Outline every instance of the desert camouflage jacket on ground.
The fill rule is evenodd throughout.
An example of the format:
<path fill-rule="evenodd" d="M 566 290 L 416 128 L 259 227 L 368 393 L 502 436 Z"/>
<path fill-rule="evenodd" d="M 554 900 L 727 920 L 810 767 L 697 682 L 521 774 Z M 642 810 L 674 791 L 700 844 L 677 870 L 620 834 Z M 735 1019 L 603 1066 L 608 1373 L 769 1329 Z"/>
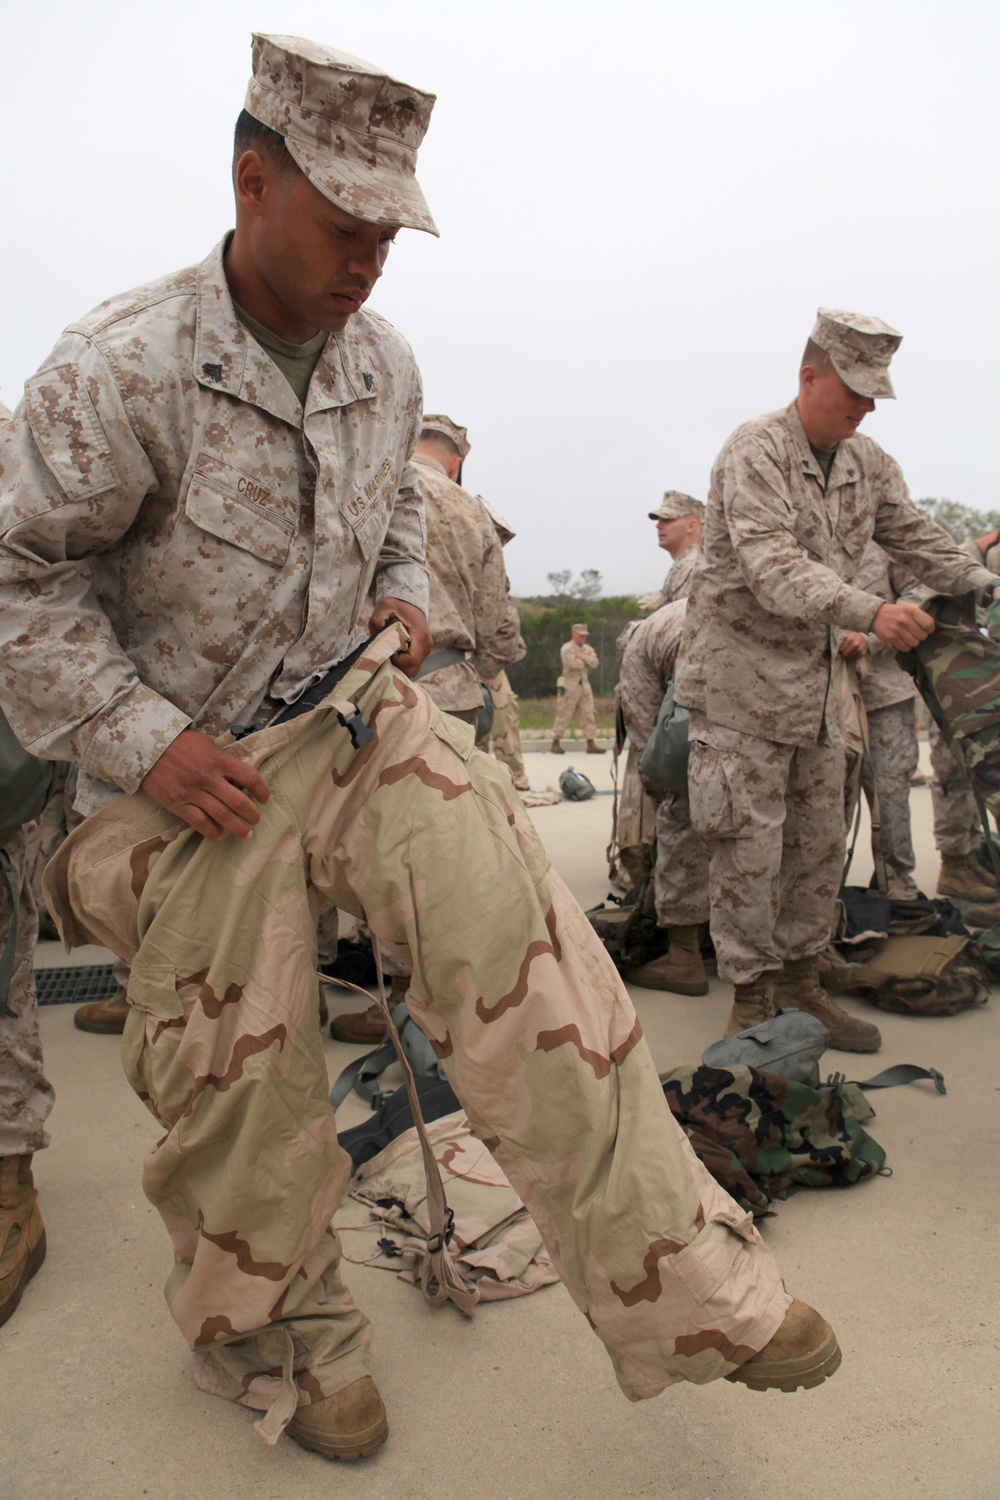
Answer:
<path fill-rule="evenodd" d="M 662 606 L 638 625 L 631 634 L 623 656 L 618 686 L 618 695 L 629 740 L 637 754 L 641 754 L 650 736 L 667 687 L 673 677 L 687 606 L 686 598 Z"/>
<path fill-rule="evenodd" d="M 450 480 L 436 459 L 420 453 L 413 460 L 426 517 L 430 600 L 428 619 L 435 650 L 458 648 L 476 659 L 453 664 L 428 675 L 422 682 L 442 709 L 457 710 L 478 707 L 482 700 L 479 674 L 490 680 L 517 657 L 521 645 L 516 608 L 510 602 L 501 539 L 491 515 L 481 500 Z"/>
<path fill-rule="evenodd" d="M 661 592 L 663 604 L 686 598 L 689 593 L 694 572 L 700 553 L 700 547 L 696 545 L 684 549 L 673 563 L 664 581 Z"/>
<path fill-rule="evenodd" d="M 223 270 L 224 241 L 200 264 L 105 303 L 66 331 L 38 373 L 26 383 L 24 400 L 0 437 L 0 694 L 22 743 L 44 757 L 68 759 L 82 767 L 77 806 L 88 812 L 122 789 L 132 792 L 175 736 L 192 722 L 209 734 L 259 715 L 263 699 L 290 700 L 354 645 L 368 589 L 427 607 L 424 515 L 409 462 L 423 406 L 419 376 L 409 346 L 380 316 L 362 311 L 327 342 L 311 381 L 305 412 L 278 367 L 237 320 Z"/>
<path fill-rule="evenodd" d="M 934 592 L 983 591 L 995 581 L 987 569 L 969 559 L 942 529 L 912 503 L 898 465 L 871 439 L 858 435 L 838 445 L 827 485 L 793 405 L 742 425 L 727 441 L 712 470 L 701 559 L 695 573 L 675 683 L 679 703 L 704 713 L 713 724 L 784 744 L 815 745 L 825 716 L 832 736 L 839 733 L 835 710 L 826 715 L 831 671 L 831 627 L 868 632 L 882 600 L 853 582 L 872 536 L 895 561 L 907 563 Z"/>
<path fill-rule="evenodd" d="M 911 677 L 898 666 L 894 650 L 883 642 L 873 633 L 867 633 L 867 653 L 863 660 L 867 669 L 861 680 L 861 693 L 866 710 L 871 711 L 903 702 L 916 696 L 916 690 Z M 916 579 L 908 567 L 890 559 L 873 540 L 865 550 L 855 581 L 856 585 L 888 602 L 906 601 L 922 605 L 931 592 Z"/>
<path fill-rule="evenodd" d="M 560 647 L 561 673 L 567 685 L 584 683 L 588 681 L 588 670 L 599 667 L 599 660 L 595 651 L 589 644 L 578 645 L 571 639 Z"/>

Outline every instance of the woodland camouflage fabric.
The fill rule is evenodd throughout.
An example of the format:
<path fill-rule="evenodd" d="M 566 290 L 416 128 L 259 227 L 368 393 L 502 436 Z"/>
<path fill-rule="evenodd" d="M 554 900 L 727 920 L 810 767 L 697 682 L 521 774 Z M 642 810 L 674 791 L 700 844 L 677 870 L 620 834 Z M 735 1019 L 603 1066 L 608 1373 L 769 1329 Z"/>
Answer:
<path fill-rule="evenodd" d="M 831 627 L 868 632 L 882 600 L 853 582 L 872 537 L 896 561 L 906 563 L 931 588 L 944 594 L 986 588 L 996 581 L 911 502 L 899 467 L 872 439 L 859 435 L 839 443 L 827 485 L 794 406 L 743 424 L 727 441 L 712 470 L 701 559 L 693 580 L 684 637 L 676 674 L 677 700 L 719 726 L 787 745 L 816 745 L 825 718 L 831 736 L 840 734 L 835 713 L 825 713 L 830 695 Z"/>
<path fill-rule="evenodd" d="M 396 625 L 382 633 L 338 686 L 337 698 L 296 720 L 233 744 L 232 752 L 260 767 L 273 793 L 250 840 L 208 841 L 140 795 L 119 799 L 71 835 L 46 873 L 46 894 L 69 942 L 101 941 L 129 962 L 131 1005 L 123 1050 L 128 1077 L 166 1132 L 145 1163 L 144 1188 L 171 1231 L 177 1262 L 166 1289 L 172 1313 L 197 1355 L 197 1380 L 207 1388 L 270 1412 L 264 1435 L 274 1438 L 295 1409 L 352 1381 L 367 1370 L 367 1325 L 339 1277 L 339 1242 L 329 1223 L 347 1185 L 350 1160 L 337 1143 L 317 1018 L 315 919 L 329 905 L 366 918 L 374 935 L 412 969 L 408 1008 L 428 1035 L 467 1116 L 530 1212 L 566 1287 L 608 1349 L 622 1388 L 632 1400 L 652 1395 L 679 1378 L 700 1383 L 724 1374 L 770 1340 L 790 1304 L 775 1263 L 744 1212 L 706 1175 L 670 1117 L 629 996 L 579 908 L 551 868 L 506 770 L 472 748 L 472 734 L 384 661 L 406 637 Z M 356 752 L 336 717 L 354 703 L 375 737 Z"/>
<path fill-rule="evenodd" d="M 881 1170 L 886 1153 L 861 1127 L 873 1114 L 860 1091 L 852 1086 L 822 1090 L 744 1065 L 725 1069 L 705 1066 L 677 1068 L 660 1076 L 667 1103 L 698 1155 L 715 1179 L 755 1217 L 765 1214 L 773 1198 L 786 1198 L 798 1188 L 853 1184 Z"/>
<path fill-rule="evenodd" d="M 898 664 L 895 651 L 879 639 L 872 631 L 866 636 L 867 652 L 863 660 L 865 670 L 861 677 L 861 693 L 866 709 L 871 712 L 915 697 L 916 691 L 912 679 Z M 887 602 L 911 602 L 922 606 L 930 591 L 916 579 L 908 567 L 892 559 L 872 540 L 865 549 L 854 584 Z"/>
<path fill-rule="evenodd" d="M 482 705 L 481 677 L 470 657 L 474 656 L 486 669 L 483 675 L 491 677 L 517 657 L 521 644 L 517 611 L 510 601 L 501 541 L 490 513 L 478 498 L 450 480 L 441 464 L 426 454 L 416 454 L 412 463 L 424 505 L 427 533 L 427 564 L 430 576 L 430 600 L 428 618 L 434 649 L 455 649 L 467 652 L 467 658 L 421 677 L 421 684 L 439 706 L 447 711 L 475 709 Z"/>
<path fill-rule="evenodd" d="M 302 409 L 280 369 L 236 318 L 223 269 L 223 242 L 201 264 L 110 300 L 67 330 L 39 372 L 28 380 L 17 416 L 0 430 L 0 693 L 21 743 L 42 757 L 80 765 L 77 807 L 87 813 L 121 790 L 133 791 L 170 742 L 191 723 L 210 735 L 269 716 L 359 643 L 356 629 L 370 589 L 428 607 L 423 512 L 408 459 L 416 439 L 423 399 L 410 347 L 379 315 L 363 310 L 326 343 Z"/>
<path fill-rule="evenodd" d="M 960 770 L 944 736 L 932 718 L 929 724 L 930 759 L 932 770 L 931 792 L 935 846 L 939 854 L 963 857 L 978 850 L 982 837 L 982 824 L 971 785 L 966 774 Z"/>
<path fill-rule="evenodd" d="M 993 602 L 986 613 L 988 636 L 979 631 L 973 594 L 955 598 L 932 598 L 924 607 L 935 617 L 935 632 L 900 660 L 913 675 L 933 717 L 995 819 L 1000 813 L 1000 643 L 1000 602 Z"/>

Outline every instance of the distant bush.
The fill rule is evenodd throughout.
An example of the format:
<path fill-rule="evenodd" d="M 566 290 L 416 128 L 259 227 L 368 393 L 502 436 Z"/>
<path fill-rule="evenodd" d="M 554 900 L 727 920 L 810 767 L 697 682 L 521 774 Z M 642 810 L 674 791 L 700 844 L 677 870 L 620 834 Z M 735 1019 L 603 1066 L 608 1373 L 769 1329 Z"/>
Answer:
<path fill-rule="evenodd" d="M 561 645 L 569 639 L 573 623 L 586 622 L 589 630 L 589 640 L 600 660 L 600 667 L 591 671 L 589 679 L 596 696 L 611 696 L 617 683 L 618 669 L 615 653 L 615 641 L 629 621 L 641 617 L 644 613 L 633 596 L 619 596 L 585 601 L 563 597 L 515 599 L 521 618 L 521 632 L 528 648 L 525 658 L 508 669 L 509 678 L 518 696 L 536 698 L 555 696 L 556 681 L 561 669 L 559 652 Z"/>

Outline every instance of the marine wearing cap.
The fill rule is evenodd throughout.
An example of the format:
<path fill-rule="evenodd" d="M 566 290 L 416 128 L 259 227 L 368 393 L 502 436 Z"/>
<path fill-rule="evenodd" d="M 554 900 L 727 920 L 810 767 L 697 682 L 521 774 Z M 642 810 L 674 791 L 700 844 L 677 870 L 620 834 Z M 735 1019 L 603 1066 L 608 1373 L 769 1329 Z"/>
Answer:
<path fill-rule="evenodd" d="M 466 428 L 457 425 L 445 414 L 425 414 L 422 419 L 421 428 L 422 433 L 433 432 L 446 438 L 454 447 L 463 461 L 470 451 L 471 445 L 468 440 Z"/>
<path fill-rule="evenodd" d="M 682 492 L 668 490 L 664 494 L 659 507 L 654 511 L 648 513 L 649 518 L 655 520 L 681 519 L 688 516 L 693 516 L 703 522 L 705 514 L 705 507 L 704 503 Z"/>
<path fill-rule="evenodd" d="M 325 197 L 349 214 L 368 223 L 389 223 L 440 234 L 415 176 L 416 152 L 425 134 L 436 97 L 385 75 L 377 66 L 303 38 L 254 33 L 252 71 L 244 106 L 249 115 L 282 136 L 294 161 Z"/>
<path fill-rule="evenodd" d="M 851 390 L 870 399 L 895 399 L 895 393 L 888 375 L 888 366 L 902 339 L 902 335 L 877 318 L 852 312 L 819 308 L 817 314 L 817 320 L 810 336 L 813 343 L 828 354 L 836 372 Z"/>

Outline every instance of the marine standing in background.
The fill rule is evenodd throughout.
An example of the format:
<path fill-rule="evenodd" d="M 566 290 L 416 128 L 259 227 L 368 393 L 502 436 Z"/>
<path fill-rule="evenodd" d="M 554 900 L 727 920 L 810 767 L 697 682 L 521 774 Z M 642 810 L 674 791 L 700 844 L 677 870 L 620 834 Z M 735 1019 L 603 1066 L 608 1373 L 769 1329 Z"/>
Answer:
<path fill-rule="evenodd" d="M 629 983 L 686 995 L 705 995 L 708 991 L 708 978 L 701 955 L 702 928 L 709 919 L 709 850 L 705 840 L 691 827 L 688 794 L 650 786 L 643 780 L 656 803 L 654 884 L 657 924 L 668 933 L 669 949 L 663 956 L 623 971 Z M 634 629 L 625 648 L 617 692 L 631 749 L 638 761 L 654 727 L 663 698 L 673 678 L 688 602 L 681 598 L 659 608 Z"/>
<path fill-rule="evenodd" d="M 501 539 L 494 519 L 484 502 L 460 486 L 462 466 L 470 450 L 467 432 L 444 415 L 424 415 L 413 461 L 426 518 L 430 597 L 428 620 L 433 646 L 418 675 L 423 688 L 442 709 L 474 726 L 483 707 L 483 684 L 523 653 L 517 612 L 510 600 Z"/>
<path fill-rule="evenodd" d="M 557 682 L 558 700 L 550 752 L 564 754 L 560 739 L 574 716 L 578 717 L 581 730 L 586 740 L 586 754 L 603 754 L 596 742 L 596 725 L 593 695 L 587 672 L 600 666 L 597 654 L 588 643 L 588 628 L 585 622 L 571 625 L 571 639 L 560 647 L 561 674 Z"/>
<path fill-rule="evenodd" d="M 649 518 L 655 521 L 659 547 L 669 552 L 673 560 L 673 564 L 664 581 L 661 592 L 662 603 L 668 603 L 688 596 L 704 530 L 705 506 L 703 502 L 681 492 L 667 490 L 658 509 L 649 513 Z"/>
<path fill-rule="evenodd" d="M 611 877 L 624 885 L 627 897 L 634 895 L 643 879 L 649 874 L 654 857 L 652 849 L 658 838 L 656 806 L 644 789 L 638 776 L 638 754 L 629 734 L 620 794 L 614 805 L 612 834 L 608 852 L 613 862 L 616 855 L 621 874 L 617 872 L 612 861 Z M 658 509 L 647 514 L 656 522 L 658 545 L 669 552 L 674 560 L 660 594 L 639 598 L 640 606 L 651 609 L 686 598 L 689 592 L 703 532 L 705 504 L 681 492 L 667 490 Z M 629 622 L 616 644 L 620 667 L 632 633 L 638 628 L 638 622 Z M 615 765 L 619 762 L 621 746 L 615 743 Z M 616 698 L 621 701 L 620 691 L 616 690 Z"/>
<path fill-rule="evenodd" d="M 832 690 L 832 628 L 874 634 L 893 649 L 907 649 L 931 633 L 934 621 L 914 604 L 887 602 L 852 583 L 873 536 L 894 561 L 903 562 L 936 592 L 991 591 L 998 578 L 966 557 L 947 534 L 911 502 L 898 464 L 856 429 L 878 399 L 894 395 L 887 368 L 901 336 L 876 318 L 821 309 L 801 362 L 798 397 L 789 407 L 743 424 L 728 439 L 713 468 L 702 557 L 696 570 L 676 678 L 676 699 L 690 710 L 689 793 L 693 826 L 711 842 L 711 925 L 721 976 L 736 985 L 729 1033 L 771 1017 L 777 1004 L 805 1009 L 826 1024 L 833 1047 L 854 1051 L 877 1050 L 880 1032 L 832 1002 L 818 981 L 818 958 L 830 937 L 844 857 L 844 748 L 837 693 Z"/>

